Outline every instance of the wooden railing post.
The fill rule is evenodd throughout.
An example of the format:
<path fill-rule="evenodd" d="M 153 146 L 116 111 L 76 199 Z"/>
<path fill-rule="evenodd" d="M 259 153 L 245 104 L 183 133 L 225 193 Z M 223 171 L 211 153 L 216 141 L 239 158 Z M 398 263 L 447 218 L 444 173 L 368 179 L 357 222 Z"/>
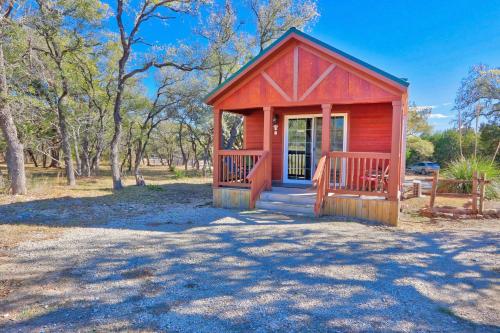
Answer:
<path fill-rule="evenodd" d="M 392 129 L 391 134 L 392 138 L 391 143 L 391 156 L 389 172 L 388 187 L 389 200 L 399 200 L 400 194 L 401 168 L 401 151 L 403 135 L 402 134 L 402 102 L 399 100 L 392 102 L 393 109 L 392 116 Z"/>
<path fill-rule="evenodd" d="M 473 214 L 477 214 L 478 212 L 478 207 L 477 203 L 478 196 L 477 198 L 478 182 L 478 172 L 476 171 L 473 172 L 472 187 L 472 210 Z"/>
<path fill-rule="evenodd" d="M 430 200 L 430 205 L 431 211 L 433 207 L 434 207 L 437 189 L 439 178 L 439 170 L 435 170 L 437 171 L 434 171 L 433 178 L 432 186 Z"/>
<path fill-rule="evenodd" d="M 484 208 L 485 188 L 486 180 L 486 174 L 484 173 L 482 173 L 479 182 L 480 182 L 479 187 L 480 191 L 479 198 L 479 213 L 482 214 L 483 214 Z"/>
<path fill-rule="evenodd" d="M 221 146 L 222 130 L 221 132 L 222 122 L 222 112 L 218 107 L 213 109 L 214 122 L 213 126 L 214 130 L 213 147 L 213 188 L 220 186 L 219 185 L 220 169 L 219 171 L 220 164 L 219 151 Z"/>
<path fill-rule="evenodd" d="M 267 152 L 267 163 L 265 164 L 266 180 L 266 189 L 270 190 L 272 186 L 272 135 L 273 127 L 272 129 L 273 108 L 269 106 L 263 107 L 264 116 L 263 129 L 264 127 L 263 142 L 263 148 L 264 152 Z"/>

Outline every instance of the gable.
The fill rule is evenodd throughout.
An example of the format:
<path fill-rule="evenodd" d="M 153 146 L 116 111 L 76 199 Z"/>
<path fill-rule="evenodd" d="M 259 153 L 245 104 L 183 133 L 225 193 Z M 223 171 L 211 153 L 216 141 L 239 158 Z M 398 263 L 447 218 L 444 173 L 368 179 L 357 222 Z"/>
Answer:
<path fill-rule="evenodd" d="M 286 39 L 278 40 L 272 47 L 272 52 L 264 52 L 241 70 L 213 93 L 207 97 L 207 103 L 225 109 L 236 109 L 266 106 L 304 105 L 309 104 L 378 102 L 391 101 L 399 98 L 406 90 L 406 86 L 396 82 L 339 54 L 330 51 L 310 40 L 299 35 L 292 34 Z"/>

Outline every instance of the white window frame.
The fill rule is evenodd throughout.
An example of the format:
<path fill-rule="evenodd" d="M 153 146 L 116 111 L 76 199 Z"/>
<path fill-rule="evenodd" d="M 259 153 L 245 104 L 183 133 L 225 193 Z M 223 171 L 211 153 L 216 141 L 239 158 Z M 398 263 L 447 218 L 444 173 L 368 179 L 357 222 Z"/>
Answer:
<path fill-rule="evenodd" d="M 314 159 L 314 148 L 316 144 L 316 123 L 313 118 L 321 118 L 323 114 L 299 114 L 297 115 L 285 115 L 284 120 L 284 132 L 283 159 L 282 182 L 288 184 L 311 184 L 313 180 L 304 180 L 288 179 L 288 130 L 289 128 L 288 123 L 289 119 L 296 119 L 309 118 L 313 119 L 312 124 L 311 160 L 311 178 L 315 171 L 313 167 Z M 343 133 L 344 133 L 343 140 L 343 151 L 346 152 L 347 150 L 347 140 L 348 134 L 347 132 L 348 128 L 347 124 L 348 120 L 348 113 L 332 113 L 331 116 L 334 117 L 342 116 L 344 118 Z"/>

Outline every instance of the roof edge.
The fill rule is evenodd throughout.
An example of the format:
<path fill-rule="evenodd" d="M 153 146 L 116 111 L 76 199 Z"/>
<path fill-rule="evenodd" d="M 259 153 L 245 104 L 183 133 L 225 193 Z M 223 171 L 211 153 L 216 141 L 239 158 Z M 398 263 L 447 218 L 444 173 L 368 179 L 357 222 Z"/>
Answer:
<path fill-rule="evenodd" d="M 242 72 L 256 62 L 261 58 L 269 51 L 289 36 L 290 34 L 299 31 L 293 27 L 288 30 L 281 36 L 268 46 L 265 48 L 254 57 L 250 60 L 237 71 L 231 75 L 223 82 L 219 85 L 210 91 L 204 98 L 205 103 L 213 95 L 219 90 L 224 87 L 228 84 L 234 79 Z"/>
<path fill-rule="evenodd" d="M 409 82 L 406 80 L 393 75 L 360 59 L 353 56 L 326 43 L 314 37 L 294 28 L 297 35 L 298 35 L 307 39 L 333 52 L 338 54 L 367 68 L 405 87 L 409 87 Z"/>

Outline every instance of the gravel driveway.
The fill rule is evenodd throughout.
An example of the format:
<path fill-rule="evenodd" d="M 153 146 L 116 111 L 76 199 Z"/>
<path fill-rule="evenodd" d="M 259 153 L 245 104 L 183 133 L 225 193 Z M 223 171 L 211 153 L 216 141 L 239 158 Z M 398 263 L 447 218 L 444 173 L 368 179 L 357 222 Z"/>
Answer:
<path fill-rule="evenodd" d="M 35 238 L 4 249 L 0 256 L 0 279 L 5 291 L 0 296 L 0 332 L 96 331 L 240 332 L 325 332 L 408 331 L 485 332 L 500 331 L 500 269 L 498 252 L 499 236 L 498 221 L 481 221 L 480 227 L 463 227 L 458 230 L 440 230 L 429 232 L 417 232 L 325 217 L 313 222 L 302 218 L 235 211 L 180 204 L 150 206 L 144 214 L 126 219 L 106 216 L 106 209 L 101 210 L 101 223 L 94 225 L 59 227 L 60 232 L 50 237 Z M 25 216 L 16 218 L 0 227 L 13 229 Z"/>

